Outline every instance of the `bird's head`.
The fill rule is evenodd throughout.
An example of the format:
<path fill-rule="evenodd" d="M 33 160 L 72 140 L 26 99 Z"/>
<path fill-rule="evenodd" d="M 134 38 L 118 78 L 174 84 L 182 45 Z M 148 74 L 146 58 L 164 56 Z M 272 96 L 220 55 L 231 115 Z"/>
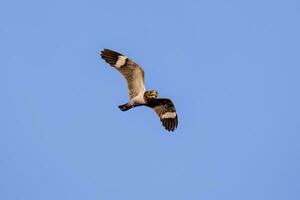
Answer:
<path fill-rule="evenodd" d="M 154 90 L 149 90 L 151 91 L 147 91 L 144 93 L 144 97 L 147 99 L 153 99 L 157 98 L 158 94 L 158 92 Z"/>

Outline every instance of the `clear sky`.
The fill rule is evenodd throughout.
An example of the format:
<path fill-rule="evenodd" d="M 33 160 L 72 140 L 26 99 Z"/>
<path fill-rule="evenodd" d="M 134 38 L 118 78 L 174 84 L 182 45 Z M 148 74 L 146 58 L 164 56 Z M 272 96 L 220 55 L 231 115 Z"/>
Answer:
<path fill-rule="evenodd" d="M 300 2 L 295 0 L 207 1 L 130 1 L 74 0 L 28 1 L 14 0 L 0 2 L 0 121 L 0 200 L 133 200 L 283 200 L 298 200 L 300 196 L 300 80 Z M 167 133 L 152 110 L 141 107 L 122 113 L 117 106 L 127 102 L 128 96 L 124 79 L 100 58 L 99 53 L 103 48 L 110 48 L 123 53 L 142 65 L 145 71 L 147 88 L 159 90 L 161 97 L 172 98 L 177 108 L 179 117 L 179 128 L 172 134 Z"/>

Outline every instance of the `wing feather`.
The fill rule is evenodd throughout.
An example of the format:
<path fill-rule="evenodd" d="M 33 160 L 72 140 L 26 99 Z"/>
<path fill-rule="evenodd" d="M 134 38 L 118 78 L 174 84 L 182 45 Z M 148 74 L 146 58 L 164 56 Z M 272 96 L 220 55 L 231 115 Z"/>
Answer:
<path fill-rule="evenodd" d="M 176 109 L 173 103 L 170 99 L 165 99 L 157 98 L 159 99 L 154 99 L 150 101 L 149 107 L 153 108 L 156 113 L 159 117 L 162 124 L 165 128 L 165 129 L 169 131 L 173 131 L 177 128 L 178 124 L 178 118 L 177 114 Z"/>
<path fill-rule="evenodd" d="M 109 64 L 120 72 L 125 78 L 126 79 L 129 92 L 129 96 L 131 100 L 136 97 L 141 97 L 144 93 L 146 91 L 144 81 L 144 70 L 137 64 L 126 56 L 123 55 L 117 52 L 113 51 L 109 49 L 104 49 L 101 53 L 101 57 Z"/>

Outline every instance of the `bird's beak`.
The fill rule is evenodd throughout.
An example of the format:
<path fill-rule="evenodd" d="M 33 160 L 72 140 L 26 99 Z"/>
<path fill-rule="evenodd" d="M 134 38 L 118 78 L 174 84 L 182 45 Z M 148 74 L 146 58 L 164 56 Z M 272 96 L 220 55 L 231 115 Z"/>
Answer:
<path fill-rule="evenodd" d="M 151 92 L 150 96 L 153 97 L 157 97 L 158 96 L 158 92 L 156 91 L 151 91 Z"/>

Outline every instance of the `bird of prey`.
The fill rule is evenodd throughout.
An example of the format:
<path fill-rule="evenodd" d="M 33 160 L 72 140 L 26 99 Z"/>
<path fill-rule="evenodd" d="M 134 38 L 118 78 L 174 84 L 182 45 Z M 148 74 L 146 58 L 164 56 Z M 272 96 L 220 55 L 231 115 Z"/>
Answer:
<path fill-rule="evenodd" d="M 152 90 L 146 91 L 144 80 L 144 70 L 136 63 L 130 59 L 126 56 L 112 50 L 108 49 L 104 49 L 101 53 L 101 57 L 110 65 L 122 74 L 126 79 L 129 92 L 129 97 L 130 99 L 128 103 L 119 106 L 121 111 L 126 111 L 132 108 L 139 106 L 146 106 L 151 108 L 155 111 L 166 130 L 170 131 L 174 131 L 177 127 L 178 123 L 178 119 L 175 107 L 171 100 L 166 98 L 157 98 L 159 92 Z"/>

